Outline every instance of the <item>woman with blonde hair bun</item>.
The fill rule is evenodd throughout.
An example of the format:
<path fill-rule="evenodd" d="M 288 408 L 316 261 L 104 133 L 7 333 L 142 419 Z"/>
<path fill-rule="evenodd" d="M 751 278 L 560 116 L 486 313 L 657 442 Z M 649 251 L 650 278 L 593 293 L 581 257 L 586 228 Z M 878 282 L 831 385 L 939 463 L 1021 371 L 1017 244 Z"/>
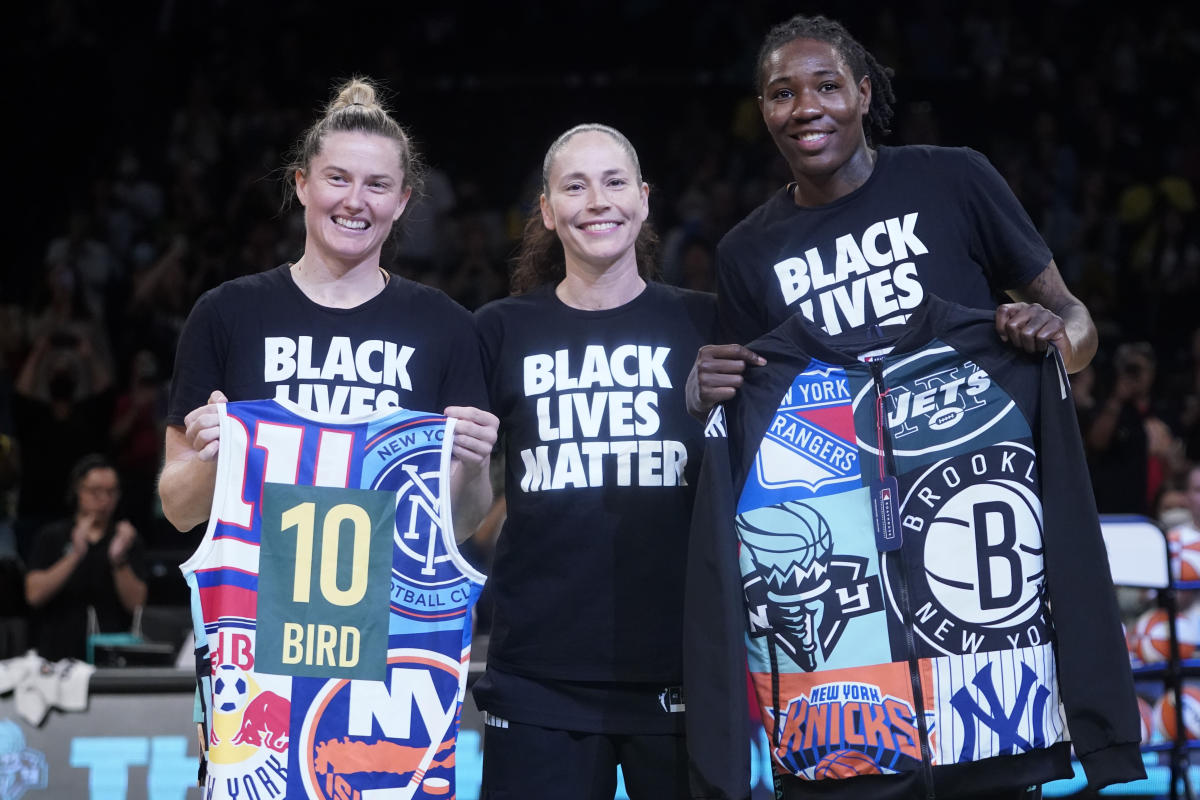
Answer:
<path fill-rule="evenodd" d="M 182 532 L 209 520 L 202 543 L 182 568 L 193 591 L 198 667 L 210 776 L 208 798 L 277 793 L 311 798 L 398 791 L 410 797 L 452 795 L 459 678 L 469 658 L 471 607 L 484 580 L 460 556 L 454 542 L 470 535 L 492 501 L 488 464 L 499 426 L 488 405 L 473 317 L 444 293 L 387 271 L 381 264 L 381 249 L 420 183 L 421 167 L 410 137 L 379 102 L 373 82 L 356 77 L 341 85 L 321 116 L 300 136 L 287 169 L 289 185 L 304 211 L 305 247 L 298 260 L 223 283 L 199 297 L 181 333 L 169 399 L 164 466 L 158 483 L 165 517 Z M 282 484 L 299 502 L 280 517 L 269 504 L 270 485 Z M 417 697 L 424 726 L 394 719 L 402 696 Z M 234 506 L 245 510 L 246 525 L 231 523 L 227 511 Z M 409 608 L 413 593 L 442 613 Z M 408 455 L 424 432 L 421 468 Z M 306 524 L 288 513 L 318 514 Z"/>

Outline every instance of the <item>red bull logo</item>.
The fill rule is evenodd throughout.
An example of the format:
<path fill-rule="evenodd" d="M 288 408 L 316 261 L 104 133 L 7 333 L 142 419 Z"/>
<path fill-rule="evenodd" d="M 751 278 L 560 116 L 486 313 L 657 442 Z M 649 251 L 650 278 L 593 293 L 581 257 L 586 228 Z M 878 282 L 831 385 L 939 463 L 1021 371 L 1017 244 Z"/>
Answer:
<path fill-rule="evenodd" d="M 243 712 L 241 726 L 230 742 L 235 745 L 247 744 L 257 747 L 267 747 L 277 752 L 284 752 L 288 745 L 290 724 L 290 701 L 272 692 L 267 691 L 261 693 L 248 701 Z"/>

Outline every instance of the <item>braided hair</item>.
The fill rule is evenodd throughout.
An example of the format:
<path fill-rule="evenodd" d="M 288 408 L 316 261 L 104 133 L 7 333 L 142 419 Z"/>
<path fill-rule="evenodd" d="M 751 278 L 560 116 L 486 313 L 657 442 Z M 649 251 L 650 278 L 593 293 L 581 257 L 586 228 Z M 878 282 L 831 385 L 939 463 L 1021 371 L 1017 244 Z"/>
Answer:
<path fill-rule="evenodd" d="M 891 82 L 892 70 L 880 64 L 848 31 L 841 23 L 819 15 L 811 16 L 797 15 L 770 28 L 763 41 L 757 59 L 756 89 L 761 96 L 765 88 L 766 62 L 775 51 L 786 44 L 797 39 L 812 39 L 830 44 L 846 61 L 857 81 L 865 76 L 870 78 L 872 90 L 871 104 L 863 124 L 868 144 L 874 144 L 876 134 L 881 137 L 890 133 L 890 123 L 894 115 L 893 105 L 895 97 Z"/>

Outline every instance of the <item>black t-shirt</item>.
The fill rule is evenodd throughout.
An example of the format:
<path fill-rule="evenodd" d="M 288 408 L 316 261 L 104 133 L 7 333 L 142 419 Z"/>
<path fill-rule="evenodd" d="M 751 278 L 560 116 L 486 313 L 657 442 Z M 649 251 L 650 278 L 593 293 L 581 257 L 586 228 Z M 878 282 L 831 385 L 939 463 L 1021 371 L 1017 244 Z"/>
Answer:
<path fill-rule="evenodd" d="M 112 633 L 129 631 L 133 616 L 121 605 L 107 551 L 115 534 L 115 525 L 110 525 L 102 539 L 90 547 L 59 592 L 44 605 L 32 611 L 33 631 L 32 644 L 42 657 L 52 661 L 64 658 L 86 658 L 87 616 L 88 605 L 95 609 L 100 633 Z M 33 543 L 28 570 L 45 570 L 58 562 L 71 546 L 71 532 L 75 521 L 68 519 L 50 524 L 39 531 Z M 127 554 L 130 566 L 138 577 L 145 581 L 144 551 L 140 539 L 135 539 Z"/>
<path fill-rule="evenodd" d="M 832 335 L 874 324 L 902 323 L 927 293 L 973 308 L 994 309 L 1001 292 L 1027 284 L 1048 266 L 1052 254 L 1003 178 L 980 153 L 966 148 L 907 146 L 879 148 L 873 173 L 860 188 L 826 206 L 801 208 L 795 204 L 789 189 L 782 189 L 730 230 L 718 245 L 717 278 L 721 341 L 744 344 L 775 328 L 798 310 Z"/>
<path fill-rule="evenodd" d="M 684 385 L 698 348 L 714 335 L 715 305 L 713 296 L 652 282 L 636 299 L 615 309 L 583 312 L 558 301 L 551 286 L 487 304 L 476 313 L 493 411 L 500 417 L 506 458 L 507 519 L 499 537 L 490 582 L 494 608 L 488 667 L 527 677 L 559 680 L 679 683 L 681 671 L 680 652 L 683 573 L 694 483 L 702 441 L 702 425 L 686 413 Z"/>
<path fill-rule="evenodd" d="M 187 413 L 205 403 L 213 390 L 220 389 L 232 401 L 283 397 L 307 409 L 323 413 L 359 414 L 379 408 L 400 407 L 440 412 L 449 404 L 486 408 L 487 400 L 471 313 L 440 291 L 392 274 L 382 293 L 351 309 L 328 308 L 312 301 L 298 288 L 287 265 L 230 281 L 203 294 L 192 310 L 180 338 L 171 387 L 167 423 L 181 426 Z"/>

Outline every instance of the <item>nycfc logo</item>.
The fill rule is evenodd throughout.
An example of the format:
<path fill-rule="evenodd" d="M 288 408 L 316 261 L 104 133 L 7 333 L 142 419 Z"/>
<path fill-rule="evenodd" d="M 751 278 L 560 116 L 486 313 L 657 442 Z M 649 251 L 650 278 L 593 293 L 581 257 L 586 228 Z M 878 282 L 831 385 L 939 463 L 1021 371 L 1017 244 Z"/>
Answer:
<path fill-rule="evenodd" d="M 910 606 L 918 635 L 939 654 L 962 654 L 1034 646 L 1048 641 L 1046 624 L 1042 614 L 1043 544 L 1040 501 L 1035 491 L 1038 484 L 1034 452 L 1025 445 L 1008 442 L 947 459 L 930 466 L 910 487 L 900 510 L 909 562 L 918 554 L 921 562 L 908 572 Z M 895 595 L 896 582 L 902 579 L 900 558 L 885 556 L 884 577 L 890 604 L 899 618 L 903 616 Z"/>
<path fill-rule="evenodd" d="M 739 536 L 752 561 L 754 570 L 743 577 L 752 637 L 774 634 L 775 640 L 804 671 L 814 671 L 833 651 L 851 618 L 883 610 L 883 603 L 877 576 L 869 574 L 867 558 L 833 553 L 831 532 L 827 521 L 808 504 L 790 502 L 739 515 L 735 521 Z"/>
<path fill-rule="evenodd" d="M 392 465 L 377 481 L 377 485 L 397 486 L 397 499 L 395 545 L 402 555 L 404 567 L 397 567 L 404 582 L 429 587 L 445 585 L 462 580 L 444 543 L 442 531 L 448 520 L 444 519 L 444 506 L 441 498 L 440 443 L 433 446 L 414 451 Z"/>

